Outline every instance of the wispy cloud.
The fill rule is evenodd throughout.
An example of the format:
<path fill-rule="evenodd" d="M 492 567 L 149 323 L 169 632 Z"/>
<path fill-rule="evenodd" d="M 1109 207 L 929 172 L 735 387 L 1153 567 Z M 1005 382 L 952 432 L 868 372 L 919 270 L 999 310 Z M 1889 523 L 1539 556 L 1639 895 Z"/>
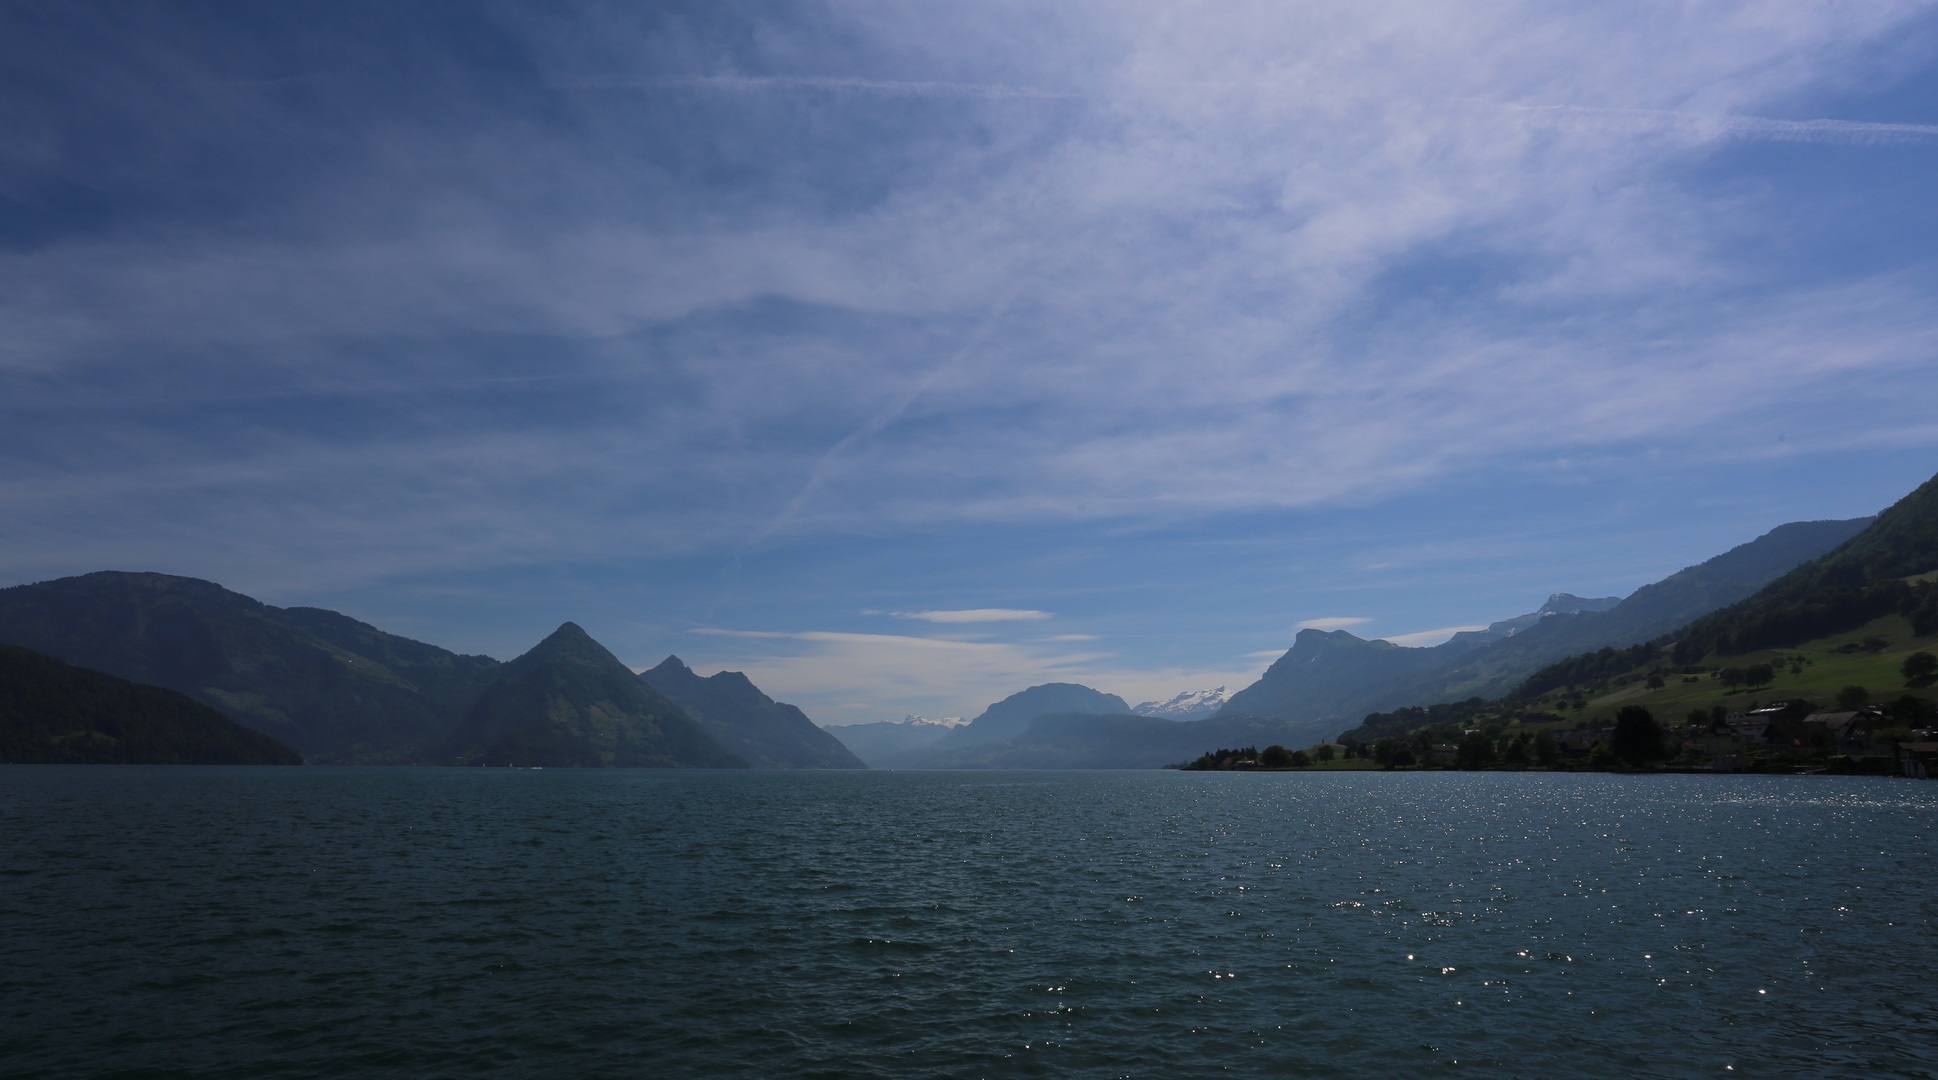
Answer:
<path fill-rule="evenodd" d="M 1886 146 L 1938 143 L 1938 125 L 1853 121 L 1833 119 L 1792 120 L 1754 116 L 1706 114 L 1646 109 L 1599 108 L 1586 106 L 1501 104 L 1497 107 L 1515 112 L 1529 127 L 1631 134 L 1675 134 L 1699 139 L 1742 138 L 1772 141 L 1861 146 Z"/>
<path fill-rule="evenodd" d="M 983 608 L 955 610 L 935 610 L 891 613 L 898 618 L 944 624 L 984 623 L 1012 621 L 1039 621 L 1053 618 L 1052 613 L 1038 610 L 1022 609 Z"/>
<path fill-rule="evenodd" d="M 1487 625 L 1468 625 L 1449 627 L 1391 636 L 1380 639 L 1405 647 L 1428 647 L 1444 643 L 1457 633 L 1484 630 Z"/>
<path fill-rule="evenodd" d="M 1324 617 L 1301 621 L 1295 625 L 1295 629 L 1307 629 L 1334 630 L 1364 624 L 1373 620 L 1365 617 Z"/>
<path fill-rule="evenodd" d="M 831 76 L 778 75 L 716 75 L 648 76 L 607 75 L 603 76 L 555 77 L 550 81 L 557 87 L 577 89 L 660 89 L 683 88 L 733 92 L 767 92 L 812 91 L 893 96 L 994 99 L 1042 99 L 1075 98 L 1077 94 L 1031 87 L 986 83 L 889 80 Z"/>

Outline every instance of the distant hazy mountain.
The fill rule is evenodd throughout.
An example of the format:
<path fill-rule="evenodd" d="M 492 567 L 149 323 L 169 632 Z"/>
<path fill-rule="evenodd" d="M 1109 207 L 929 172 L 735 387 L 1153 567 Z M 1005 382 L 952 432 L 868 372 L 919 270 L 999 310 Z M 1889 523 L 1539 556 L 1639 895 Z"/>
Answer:
<path fill-rule="evenodd" d="M 567 622 L 532 650 L 500 667 L 497 678 L 472 706 L 446 744 L 443 756 L 460 765 L 572 767 L 746 768 L 748 762 L 725 747 L 700 724 L 642 680 L 575 624 Z"/>
<path fill-rule="evenodd" d="M 928 747 L 883 755 L 877 767 L 904 768 L 929 768 L 938 754 L 957 748 L 1002 742 L 1024 731 L 1037 716 L 1053 713 L 1096 713 L 1129 714 L 1129 706 L 1120 697 L 1077 684 L 1051 683 L 1028 688 L 989 706 L 968 724 L 953 728 Z"/>
<path fill-rule="evenodd" d="M 301 755 L 271 737 L 243 727 L 217 711 L 178 692 L 137 683 L 78 667 L 24 648 L 0 645 L 0 763 L 239 764 L 301 765 Z"/>
<path fill-rule="evenodd" d="M 1134 715 L 1152 716 L 1179 721 L 1200 719 L 1216 713 L 1226 704 L 1230 696 L 1223 685 L 1213 689 L 1181 692 L 1166 702 L 1146 701 L 1129 710 Z"/>
<path fill-rule="evenodd" d="M 1833 548 L 1864 528 L 1871 519 L 1789 523 L 1737 548 L 1640 589 L 1615 604 L 1557 593 L 1537 612 L 1492 624 L 1485 630 L 1458 634 L 1439 647 L 1415 649 L 1362 639 L 1343 631 L 1302 630 L 1293 645 L 1256 683 L 1233 695 L 1219 716 L 1255 715 L 1308 723 L 1312 742 L 1353 724 L 1369 712 L 1403 706 L 1503 694 L 1548 663 L 1574 653 L 1644 640 L 1748 595 L 1788 570 Z"/>
<path fill-rule="evenodd" d="M 989 706 L 968 724 L 948 731 L 937 745 L 946 747 L 972 745 L 1005 740 L 1025 730 L 1036 716 L 1051 713 L 1129 713 L 1129 706 L 1120 697 L 1077 684 L 1051 683 L 1028 688 Z"/>
<path fill-rule="evenodd" d="M 0 590 L 0 643 L 17 645 L 119 678 L 180 691 L 298 750 L 312 763 L 404 763 L 428 760 L 494 673 L 499 663 L 489 657 L 461 655 L 384 632 L 335 612 L 311 608 L 276 608 L 199 579 L 151 573 L 102 572 Z"/>
<path fill-rule="evenodd" d="M 758 689 L 743 673 L 723 671 L 702 679 L 674 655 L 637 677 L 676 704 L 708 730 L 724 746 L 747 760 L 755 768 L 824 769 L 860 769 L 868 766 L 839 739 L 816 725 L 796 706 L 776 702 Z"/>
<path fill-rule="evenodd" d="M 1025 730 L 1004 741 L 939 750 L 924 767 L 948 769 L 1152 769 L 1191 760 L 1214 749 L 1278 744 L 1297 749 L 1311 744 L 1303 739 L 1304 724 L 1251 717 L 1218 718 L 1181 722 L 1153 716 L 1063 713 L 1038 715 Z"/>
<path fill-rule="evenodd" d="M 871 767 L 884 767 L 901 755 L 931 746 L 952 728 L 967 723 L 959 718 L 930 719 L 911 714 L 903 720 L 849 725 L 828 726 L 823 729 L 837 738 L 858 757 Z"/>

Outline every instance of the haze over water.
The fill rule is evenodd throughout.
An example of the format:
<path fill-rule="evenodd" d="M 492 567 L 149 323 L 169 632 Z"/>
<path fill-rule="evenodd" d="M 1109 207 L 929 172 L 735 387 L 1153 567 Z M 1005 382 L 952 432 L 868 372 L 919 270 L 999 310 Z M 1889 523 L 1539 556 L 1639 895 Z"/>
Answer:
<path fill-rule="evenodd" d="M 1932 866 L 1938 787 L 1891 779 L 1500 774 L 861 773 L 44 767 L 0 770 L 0 937 L 0 1064 L 9 1076 L 1195 1076 L 1221 1072 L 1300 1076 L 1932 1076 Z"/>

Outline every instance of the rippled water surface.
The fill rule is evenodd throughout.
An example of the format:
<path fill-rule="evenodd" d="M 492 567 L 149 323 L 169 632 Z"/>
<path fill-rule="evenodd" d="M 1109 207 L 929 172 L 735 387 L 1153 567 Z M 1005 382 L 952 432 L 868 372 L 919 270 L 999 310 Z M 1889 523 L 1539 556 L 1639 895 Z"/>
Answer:
<path fill-rule="evenodd" d="M 1499 774 L 851 773 L 74 767 L 0 767 L 0 1075 L 33 1076 L 1193 1076 L 1197 1075 L 1587 1077 L 1934 1075 L 1938 1070 L 1938 892 L 1933 883 L 1938 784 L 1890 779 Z"/>

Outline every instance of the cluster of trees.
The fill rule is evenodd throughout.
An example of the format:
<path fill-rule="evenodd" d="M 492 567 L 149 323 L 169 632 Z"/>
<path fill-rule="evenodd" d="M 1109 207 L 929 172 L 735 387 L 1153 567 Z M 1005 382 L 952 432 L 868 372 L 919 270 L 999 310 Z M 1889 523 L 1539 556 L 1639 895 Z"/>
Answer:
<path fill-rule="evenodd" d="M 1563 762 L 1562 746 L 1552 730 L 1544 728 L 1534 733 L 1505 731 L 1497 728 L 1473 728 L 1458 736 L 1452 764 L 1461 769 L 1538 766 L 1552 768 Z M 1600 767 L 1626 766 L 1639 768 L 1651 762 L 1669 759 L 1677 752 L 1666 731 L 1646 707 L 1627 706 L 1618 713 L 1610 742 L 1597 746 L 1589 761 Z M 1418 765 L 1422 753 L 1430 744 L 1424 731 L 1415 740 L 1391 735 L 1376 740 L 1365 754 L 1387 769 Z M 1700 722 L 1706 725 L 1710 719 L 1705 711 Z"/>
<path fill-rule="evenodd" d="M 1317 762 L 1331 762 L 1337 754 L 1332 745 L 1321 743 L 1309 752 L 1305 750 L 1291 751 L 1280 745 L 1271 745 L 1260 751 L 1254 746 L 1231 749 L 1220 748 L 1178 767 L 1183 770 L 1198 771 L 1263 768 L 1268 769 L 1305 768 Z M 1347 756 L 1352 756 L 1355 751 L 1349 747 Z"/>
<path fill-rule="evenodd" d="M 1663 645 L 1652 640 L 1621 650 L 1606 646 L 1597 652 L 1583 654 L 1548 665 L 1531 675 L 1508 696 L 1524 700 L 1537 698 L 1553 690 L 1570 686 L 1590 685 L 1622 675 L 1655 662 L 1663 656 Z"/>
<path fill-rule="evenodd" d="M 1911 654 L 1901 663 L 1900 671 L 1909 685 L 1921 685 L 1928 684 L 1938 672 L 1938 657 L 1928 652 L 1920 651 Z"/>
<path fill-rule="evenodd" d="M 1369 713 L 1358 727 L 1342 734 L 1339 741 L 1349 745 L 1373 743 L 1382 738 L 1404 736 L 1421 728 L 1453 724 L 1467 726 L 1480 717 L 1498 712 L 1499 706 L 1495 703 L 1479 697 L 1472 697 L 1464 701 L 1451 703 L 1440 703 L 1425 707 L 1415 706 L 1402 707 L 1387 713 Z"/>
<path fill-rule="evenodd" d="M 1456 747 L 1455 764 L 1461 769 L 1479 769 L 1494 765 L 1523 766 L 1538 764 L 1544 767 L 1553 767 L 1561 761 L 1561 748 L 1552 731 L 1543 729 L 1531 737 L 1524 733 L 1492 735 L 1483 730 L 1476 729 L 1463 735 Z"/>
<path fill-rule="evenodd" d="M 1717 674 L 1721 681 L 1732 691 L 1741 686 L 1752 688 L 1768 685 L 1774 681 L 1774 665 L 1765 663 L 1750 665 L 1746 667 L 1725 667 Z"/>

